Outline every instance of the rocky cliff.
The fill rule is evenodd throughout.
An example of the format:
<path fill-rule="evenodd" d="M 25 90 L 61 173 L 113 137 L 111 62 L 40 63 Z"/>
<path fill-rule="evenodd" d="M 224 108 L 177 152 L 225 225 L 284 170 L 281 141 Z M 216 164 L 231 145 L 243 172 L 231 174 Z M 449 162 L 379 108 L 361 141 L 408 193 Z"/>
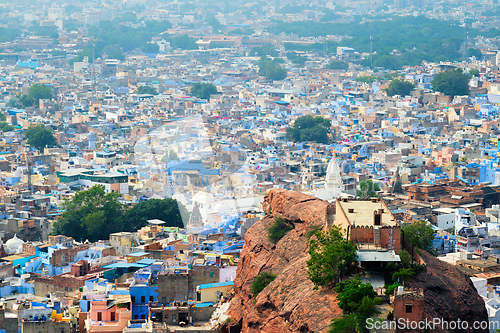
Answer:
<path fill-rule="evenodd" d="M 459 320 L 469 322 L 468 329 L 461 330 L 461 332 L 472 332 L 477 333 L 490 331 L 487 329 L 473 329 L 473 321 L 480 321 L 488 322 L 488 316 L 484 302 L 477 292 L 470 278 L 464 273 L 455 267 L 434 257 L 425 251 L 421 251 L 421 256 L 426 265 L 426 280 L 422 282 L 413 281 L 408 285 L 413 288 L 422 288 L 424 292 L 424 319 L 431 321 L 436 317 L 448 322 Z M 448 329 L 441 327 L 438 332 L 459 332 L 456 330 Z"/>
<path fill-rule="evenodd" d="M 307 195 L 292 191 L 282 190 L 272 190 L 265 199 L 263 206 L 266 216 L 251 227 L 245 236 L 245 244 L 241 254 L 235 281 L 235 295 L 226 314 L 230 316 L 234 321 L 222 331 L 232 332 L 325 332 L 332 319 L 342 314 L 337 305 L 335 293 L 313 290 L 313 286 L 308 277 L 306 264 L 308 241 L 305 235 L 308 227 L 325 224 L 328 203 Z M 280 216 L 294 224 L 294 229 L 286 234 L 276 245 L 268 241 L 268 230 L 274 221 L 274 216 Z M 256 275 L 264 271 L 273 273 L 278 276 L 256 297 L 255 304 L 250 291 L 251 282 Z"/>

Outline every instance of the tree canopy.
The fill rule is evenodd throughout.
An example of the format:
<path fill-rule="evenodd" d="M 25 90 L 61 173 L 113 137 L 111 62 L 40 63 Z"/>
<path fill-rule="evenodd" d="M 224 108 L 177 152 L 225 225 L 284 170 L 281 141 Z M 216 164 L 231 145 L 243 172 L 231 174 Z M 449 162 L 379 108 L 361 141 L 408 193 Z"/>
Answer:
<path fill-rule="evenodd" d="M 184 220 L 188 222 L 187 212 L 183 205 L 178 202 L 175 199 L 167 198 L 165 199 L 150 199 L 146 201 L 142 201 L 126 211 L 123 217 L 123 229 L 126 231 L 135 231 L 147 225 L 147 220 L 154 219 L 159 219 L 167 222 L 165 226 L 177 227 L 184 228 Z"/>
<path fill-rule="evenodd" d="M 43 148 L 47 146 L 57 146 L 58 144 L 57 140 L 49 129 L 47 129 L 43 124 L 39 124 L 35 126 L 30 126 L 26 131 L 25 136 L 27 139 L 27 143 L 31 146 L 43 152 Z"/>
<path fill-rule="evenodd" d="M 0 131 L 4 132 L 8 132 L 14 130 L 14 127 L 11 125 L 3 121 L 1 122 L 0 123 Z"/>
<path fill-rule="evenodd" d="M 470 80 L 469 76 L 462 71 L 463 70 L 456 68 L 458 69 L 442 72 L 434 76 L 432 83 L 432 87 L 434 91 L 440 92 L 446 95 L 450 95 L 452 99 L 457 95 L 469 95 L 469 80 Z"/>
<path fill-rule="evenodd" d="M 156 95 L 158 94 L 157 90 L 153 87 L 149 86 L 139 86 L 137 89 L 137 93 L 140 94 L 147 94 Z"/>
<path fill-rule="evenodd" d="M 478 60 L 482 60 L 483 54 L 482 56 L 482 52 L 478 49 L 474 48 L 469 48 L 467 52 L 467 57 L 474 57 Z"/>
<path fill-rule="evenodd" d="M 363 199 L 367 199 L 378 196 L 376 192 L 380 190 L 379 186 L 370 179 L 366 180 L 365 179 L 360 182 L 360 190 L 357 190 L 357 196 Z"/>
<path fill-rule="evenodd" d="M 288 140 L 295 142 L 314 141 L 319 143 L 328 144 L 329 138 L 331 124 L 329 120 L 319 116 L 314 117 L 310 116 L 304 116 L 296 119 L 293 125 L 287 128 L 287 136 Z"/>
<path fill-rule="evenodd" d="M 360 278 L 356 278 L 354 279 L 346 280 L 339 282 L 335 289 L 338 294 L 339 306 L 346 314 L 351 314 L 356 312 L 359 304 L 365 296 L 372 298 L 378 295 L 377 294 L 370 283 L 363 284 Z"/>
<path fill-rule="evenodd" d="M 27 97 L 25 98 L 26 103 L 29 104 L 33 104 L 37 107 L 39 107 L 39 100 L 42 99 L 52 99 L 53 96 L 51 88 L 49 86 L 42 84 L 34 84 L 29 88 Z M 24 105 L 27 106 L 32 106 L 30 105 Z"/>
<path fill-rule="evenodd" d="M 329 42 L 326 48 L 328 53 L 334 53 L 336 46 L 344 46 L 353 48 L 360 53 L 371 53 L 371 43 L 373 47 L 373 65 L 395 70 L 401 66 L 413 66 L 421 64 L 424 60 L 429 62 L 454 61 L 461 59 L 460 49 L 466 29 L 457 22 L 426 18 L 421 15 L 417 17 L 406 16 L 402 17 L 392 16 L 388 19 L 384 16 L 379 17 L 385 19 L 374 19 L 367 22 L 361 22 L 365 17 L 359 17 L 348 23 L 339 22 L 328 23 L 308 21 L 278 22 L 269 28 L 270 32 L 277 34 L 283 33 L 288 34 L 295 34 L 299 37 L 315 37 L 331 35 L 347 35 L 353 38 L 345 38 L 337 43 Z M 498 30 L 483 31 L 467 28 L 470 36 L 498 36 Z M 397 50 L 402 54 L 399 61 L 392 56 L 388 58 L 381 58 L 377 63 L 377 58 L 384 56 L 390 56 L 393 50 Z M 324 42 L 319 45 L 304 46 L 311 47 L 325 49 Z M 370 65 L 369 57 L 363 65 Z M 337 5 L 334 11 L 339 12 Z M 285 44 L 286 49 L 291 47 Z"/>
<path fill-rule="evenodd" d="M 161 159 L 161 162 L 163 162 L 167 164 L 171 161 L 179 161 L 180 159 L 177 154 L 174 150 L 169 150 L 169 151 L 165 153 Z"/>
<path fill-rule="evenodd" d="M 434 230 L 430 224 L 424 221 L 415 221 L 412 223 L 407 223 L 403 224 L 401 228 L 404 233 L 404 238 L 411 244 L 416 247 L 424 250 L 430 253 L 434 253 L 433 243 L 434 237 Z"/>
<path fill-rule="evenodd" d="M 123 61 L 125 59 L 125 55 L 123 54 L 122 49 L 119 44 L 109 44 L 111 45 L 106 45 L 102 50 L 102 54 L 106 54 L 109 59 L 115 59 Z"/>
<path fill-rule="evenodd" d="M 370 283 L 362 284 L 360 277 L 355 277 L 357 278 L 342 281 L 335 287 L 335 291 L 338 293 L 337 297 L 339 301 L 338 305 L 343 310 L 343 316 L 337 318 L 332 321 L 331 328 L 329 332 L 333 333 L 342 332 L 370 332 L 367 329 L 367 319 L 378 313 L 376 307 L 381 302 L 381 298 L 377 298 L 377 294 Z"/>
<path fill-rule="evenodd" d="M 142 52 L 147 53 L 158 53 L 160 48 L 159 49 L 159 45 L 156 43 L 144 43 L 141 48 Z"/>
<path fill-rule="evenodd" d="M 357 258 L 356 245 L 351 241 L 347 240 L 344 236 L 344 231 L 338 225 L 333 225 L 330 231 L 322 231 L 318 232 L 310 239 L 308 252 L 311 258 L 307 261 L 308 274 L 316 289 L 321 286 L 334 286 L 338 281 L 339 277 L 347 275 L 354 269 Z"/>
<path fill-rule="evenodd" d="M 392 96 L 396 95 L 403 96 L 408 96 L 410 93 L 415 87 L 416 86 L 412 83 L 401 79 L 395 79 L 390 82 L 389 86 L 386 90 L 387 95 L 392 97 Z"/>
<path fill-rule="evenodd" d="M 259 75 L 263 76 L 269 81 L 277 81 L 285 79 L 287 75 L 287 71 L 278 63 L 280 58 L 276 58 L 272 60 L 264 56 L 260 58 L 258 65 L 259 65 Z"/>
<path fill-rule="evenodd" d="M 278 57 L 279 53 L 274 46 L 270 45 L 263 45 L 265 46 L 258 47 L 254 47 L 249 51 L 248 55 L 252 57 L 258 56 L 259 57 L 265 56 Z"/>
<path fill-rule="evenodd" d="M 96 58 L 102 57 L 102 53 L 106 53 L 109 58 L 123 60 L 126 53 L 143 46 L 145 41 L 149 41 L 154 37 L 166 31 L 172 27 L 170 21 L 144 21 L 144 23 L 136 26 L 119 24 L 121 22 L 136 22 L 137 18 L 136 14 L 131 12 L 127 12 L 112 21 L 106 20 L 100 21 L 98 25 L 90 26 L 88 28 L 89 35 L 93 38 L 95 42 L 88 45 L 80 51 L 76 57 L 70 60 L 70 64 L 77 62 L 81 62 L 86 55 L 91 63 Z M 172 39 L 165 35 L 166 41 L 171 43 L 172 48 L 197 49 L 198 47 L 194 39 L 184 35 L 178 36 Z"/>
<path fill-rule="evenodd" d="M 210 96 L 218 93 L 216 86 L 211 83 L 196 83 L 192 85 L 191 90 L 191 94 L 196 97 L 202 99 L 210 99 Z"/>
<path fill-rule="evenodd" d="M 111 233 L 126 231 L 133 232 L 147 225 L 147 220 L 154 219 L 160 219 L 166 222 L 165 226 L 184 227 L 183 221 L 188 219 L 187 212 L 183 206 L 179 209 L 179 203 L 173 199 L 152 199 L 138 203 L 127 210 L 118 200 L 120 194 L 116 192 L 106 193 L 104 185 L 96 185 L 89 189 L 77 192 L 71 201 L 65 201 L 62 207 L 65 212 L 54 224 L 52 234 L 56 235 L 60 234 L 72 237 L 76 240 L 83 241 L 87 239 L 92 242 L 108 238 Z"/>
<path fill-rule="evenodd" d="M 481 72 L 477 69 L 473 69 L 469 71 L 469 75 L 472 77 L 479 77 L 480 73 Z"/>
<path fill-rule="evenodd" d="M 166 41 L 171 43 L 170 44 L 173 49 L 194 50 L 199 49 L 199 47 L 194 38 L 190 37 L 186 34 L 182 35 L 179 35 L 171 39 L 167 38 L 165 38 Z"/>
<path fill-rule="evenodd" d="M 123 231 L 123 223 L 121 218 L 123 209 L 122 205 L 118 201 L 119 193 L 106 193 L 103 185 L 96 185 L 89 189 L 77 192 L 74 196 L 71 201 L 65 201 L 62 206 L 65 211 L 60 218 L 54 222 L 52 235 L 65 235 L 73 238 L 78 241 L 84 241 L 87 239 L 92 242 L 106 238 L 112 233 Z"/>
<path fill-rule="evenodd" d="M 289 51 L 291 52 L 287 52 L 287 58 L 294 64 L 298 64 L 296 65 L 302 66 L 306 63 L 307 59 L 307 57 L 302 56 L 296 53 L 297 52 Z"/>
<path fill-rule="evenodd" d="M 328 69 L 349 70 L 349 65 L 347 62 L 343 61 L 336 60 L 332 60 L 326 67 Z"/>

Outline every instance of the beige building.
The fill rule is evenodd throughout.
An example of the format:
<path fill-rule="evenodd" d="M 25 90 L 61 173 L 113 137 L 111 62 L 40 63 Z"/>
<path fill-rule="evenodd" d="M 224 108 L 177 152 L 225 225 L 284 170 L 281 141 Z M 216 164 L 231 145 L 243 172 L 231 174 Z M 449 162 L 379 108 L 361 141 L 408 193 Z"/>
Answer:
<path fill-rule="evenodd" d="M 228 292 L 232 289 L 234 285 L 233 280 L 228 282 L 224 282 L 207 284 L 203 284 L 196 287 L 197 293 L 197 301 L 204 302 L 210 302 L 217 303 L 220 299 L 221 296 L 226 296 Z"/>

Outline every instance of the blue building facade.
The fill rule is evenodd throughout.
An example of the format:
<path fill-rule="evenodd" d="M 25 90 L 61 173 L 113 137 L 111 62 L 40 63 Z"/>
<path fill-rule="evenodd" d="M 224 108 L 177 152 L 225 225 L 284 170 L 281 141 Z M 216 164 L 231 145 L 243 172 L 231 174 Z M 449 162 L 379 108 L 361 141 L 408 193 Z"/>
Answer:
<path fill-rule="evenodd" d="M 158 287 L 156 286 L 136 285 L 129 288 L 132 302 L 132 319 L 146 319 L 148 315 L 149 311 L 149 302 L 157 302 L 158 298 Z"/>

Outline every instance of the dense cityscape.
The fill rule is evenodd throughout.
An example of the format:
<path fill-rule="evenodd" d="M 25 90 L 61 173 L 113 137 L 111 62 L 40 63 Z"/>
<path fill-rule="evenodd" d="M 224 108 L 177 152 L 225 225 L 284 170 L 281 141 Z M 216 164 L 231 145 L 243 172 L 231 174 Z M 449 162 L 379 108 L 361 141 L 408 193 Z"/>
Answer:
<path fill-rule="evenodd" d="M 300 0 L 249 1 L 237 0 L 99 0 L 89 1 L 5 0 L 0 3 L 0 333 L 105 332 L 220 332 L 224 333 L 285 332 L 500 332 L 500 5 L 496 0 L 458 1 L 397 0 L 352 1 Z"/>

